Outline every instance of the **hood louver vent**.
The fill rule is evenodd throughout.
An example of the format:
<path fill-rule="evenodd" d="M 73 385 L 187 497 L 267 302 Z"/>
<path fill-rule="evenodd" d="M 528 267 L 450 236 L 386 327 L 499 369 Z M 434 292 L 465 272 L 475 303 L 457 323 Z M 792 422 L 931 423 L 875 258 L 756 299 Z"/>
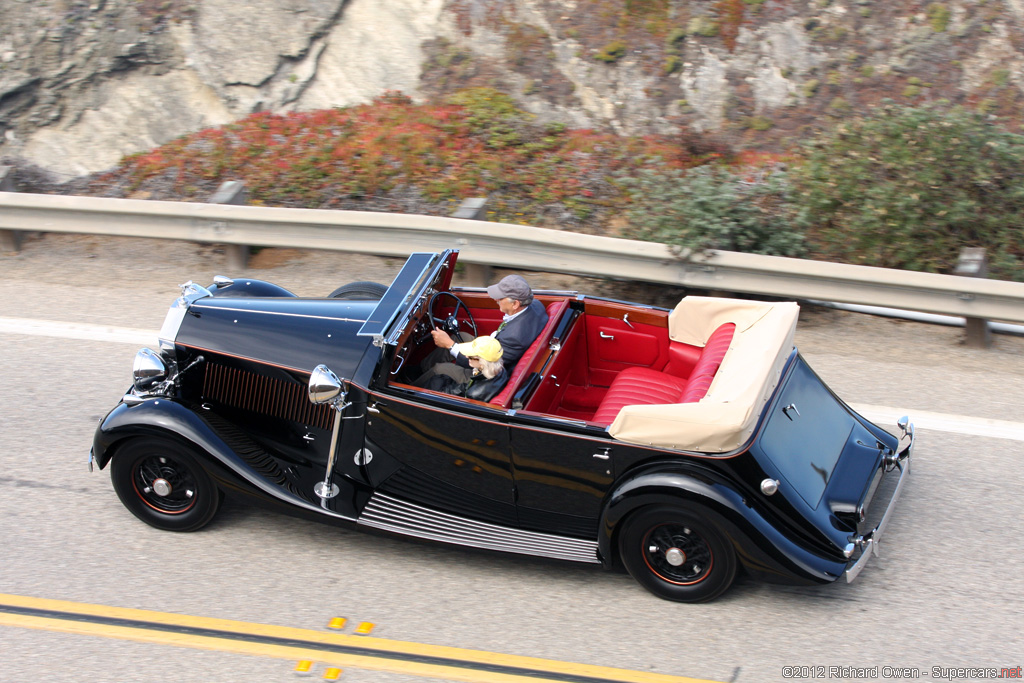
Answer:
<path fill-rule="evenodd" d="M 258 374 L 213 363 L 206 363 L 203 387 L 203 398 L 234 408 L 258 413 L 323 429 L 330 429 L 332 416 L 329 406 L 312 404 L 307 398 L 305 385 L 295 382 L 290 382 L 264 376 Z"/>

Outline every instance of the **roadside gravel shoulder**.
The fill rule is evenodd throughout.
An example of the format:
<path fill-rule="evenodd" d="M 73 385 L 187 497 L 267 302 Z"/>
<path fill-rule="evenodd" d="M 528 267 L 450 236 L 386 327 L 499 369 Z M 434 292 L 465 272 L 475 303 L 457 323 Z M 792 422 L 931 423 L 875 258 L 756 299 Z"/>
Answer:
<path fill-rule="evenodd" d="M 222 246 L 164 240 L 59 234 L 55 233 L 29 237 L 18 254 L 0 254 L 0 277 L 6 296 L 0 298 L 0 316 L 102 324 L 157 330 L 169 303 L 179 294 L 177 284 L 192 280 L 205 284 L 218 274 L 264 279 L 283 286 L 301 296 L 324 296 L 346 282 L 365 280 L 389 283 L 403 263 L 402 259 L 294 249 L 264 249 L 255 254 L 243 273 L 227 272 Z M 996 334 L 994 347 L 984 351 L 963 346 L 963 329 L 883 318 L 804 306 L 798 327 L 797 346 L 815 369 L 840 396 L 850 401 L 1024 422 L 1024 338 Z M 527 276 L 536 288 L 572 290 L 664 305 L 679 295 L 677 290 L 626 283 L 607 282 L 558 274 L 532 273 Z"/>

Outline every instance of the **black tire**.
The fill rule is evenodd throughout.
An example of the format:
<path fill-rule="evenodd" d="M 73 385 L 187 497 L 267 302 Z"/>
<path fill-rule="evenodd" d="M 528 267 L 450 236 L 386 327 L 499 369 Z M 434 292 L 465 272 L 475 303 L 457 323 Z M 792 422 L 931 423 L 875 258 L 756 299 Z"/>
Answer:
<path fill-rule="evenodd" d="M 349 300 L 378 300 L 382 298 L 387 291 L 388 287 L 379 283 L 367 281 L 359 281 L 344 285 L 336 289 L 327 298 Z"/>
<path fill-rule="evenodd" d="M 117 494 L 124 506 L 141 520 L 158 529 L 183 532 L 199 530 L 211 521 L 219 506 L 221 495 L 213 480 L 200 464 L 195 452 L 189 447 L 166 438 L 145 436 L 131 439 L 117 449 L 111 463 L 111 480 Z"/>
<path fill-rule="evenodd" d="M 625 520 L 619 536 L 620 557 L 629 574 L 649 591 L 664 599 L 682 602 L 704 602 L 718 597 L 732 584 L 737 568 L 737 560 L 730 543 L 714 524 L 688 511 L 678 508 L 660 506 L 640 509 Z"/>

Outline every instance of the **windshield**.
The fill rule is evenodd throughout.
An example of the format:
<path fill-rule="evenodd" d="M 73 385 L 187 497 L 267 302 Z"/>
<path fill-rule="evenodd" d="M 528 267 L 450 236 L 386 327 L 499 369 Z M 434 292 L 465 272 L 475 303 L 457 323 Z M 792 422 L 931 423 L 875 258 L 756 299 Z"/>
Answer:
<path fill-rule="evenodd" d="M 397 320 L 406 318 L 410 310 L 432 284 L 438 271 L 446 262 L 450 252 L 446 251 L 442 253 L 414 253 L 410 255 L 405 264 L 358 333 L 359 336 L 373 336 L 375 345 L 387 341 L 389 330 L 394 330 L 393 323 Z"/>

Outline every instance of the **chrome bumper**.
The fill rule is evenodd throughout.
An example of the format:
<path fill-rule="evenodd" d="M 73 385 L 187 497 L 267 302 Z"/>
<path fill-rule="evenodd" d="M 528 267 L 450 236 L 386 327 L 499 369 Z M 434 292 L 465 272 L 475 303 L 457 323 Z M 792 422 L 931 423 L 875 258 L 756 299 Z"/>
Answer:
<path fill-rule="evenodd" d="M 914 424 L 907 424 L 906 418 L 900 421 L 905 435 L 901 438 L 898 454 L 892 461 L 893 466 L 900 469 L 900 474 L 896 487 L 882 518 L 876 527 L 859 538 L 856 543 L 862 550 L 861 555 L 847 569 L 844 573 L 847 582 L 852 582 L 864 567 L 871 556 L 879 554 L 878 544 L 881 536 L 885 529 L 906 482 L 912 456 L 914 441 Z"/>

